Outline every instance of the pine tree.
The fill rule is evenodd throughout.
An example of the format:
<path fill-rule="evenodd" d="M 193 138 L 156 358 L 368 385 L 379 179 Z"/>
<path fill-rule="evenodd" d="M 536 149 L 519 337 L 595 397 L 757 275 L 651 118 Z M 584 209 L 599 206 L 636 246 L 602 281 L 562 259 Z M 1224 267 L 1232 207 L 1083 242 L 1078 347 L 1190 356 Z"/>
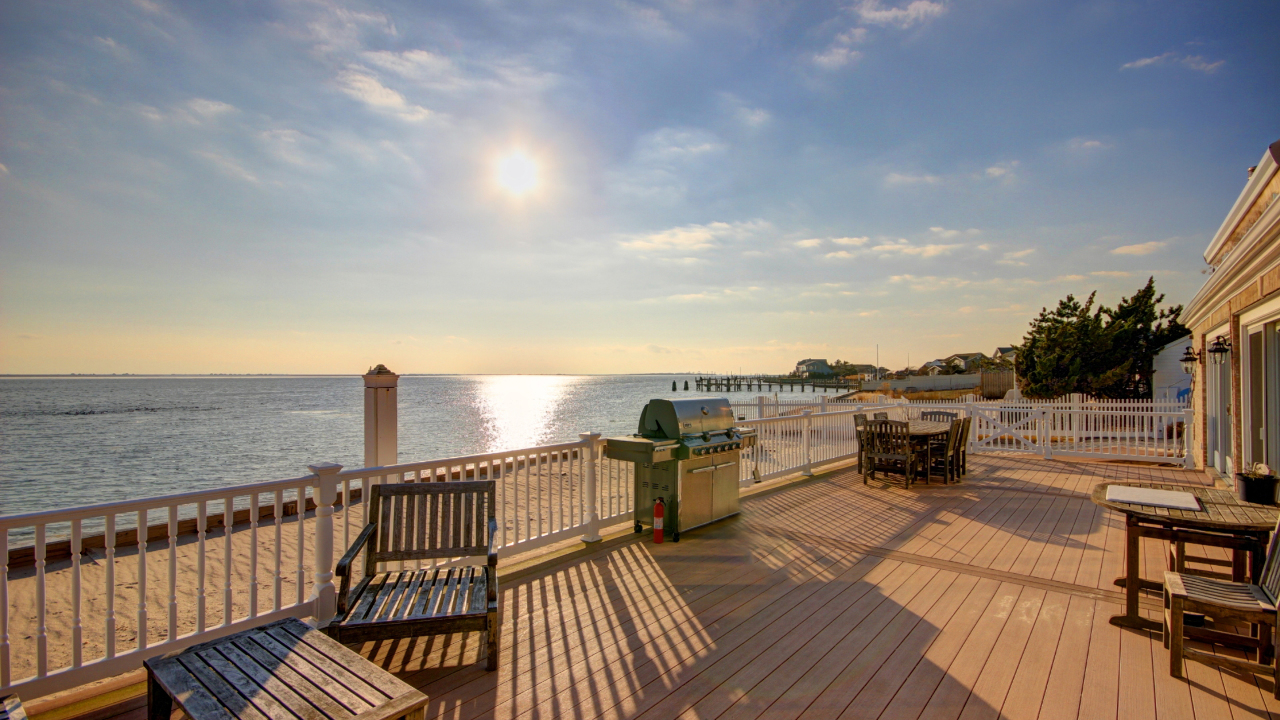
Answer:
<path fill-rule="evenodd" d="M 1017 352 L 1015 364 L 1021 393 L 1028 398 L 1052 398 L 1075 392 L 1106 398 L 1151 398 L 1154 357 L 1158 349 L 1190 332 L 1179 321 L 1182 305 L 1158 309 L 1165 296 L 1156 294 L 1153 277 L 1131 298 L 1123 298 L 1114 309 L 1099 305 L 1095 308 L 1096 291 L 1082 304 L 1070 294 L 1052 311 L 1044 308 L 1034 321 Z"/>

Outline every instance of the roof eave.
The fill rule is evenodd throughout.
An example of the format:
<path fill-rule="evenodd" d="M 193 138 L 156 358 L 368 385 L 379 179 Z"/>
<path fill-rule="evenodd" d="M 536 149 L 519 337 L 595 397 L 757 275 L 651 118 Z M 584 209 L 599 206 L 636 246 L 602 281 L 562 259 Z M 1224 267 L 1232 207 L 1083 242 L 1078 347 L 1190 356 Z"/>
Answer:
<path fill-rule="evenodd" d="M 1280 154 L 1280 139 L 1270 145 L 1251 176 L 1204 253 L 1205 262 L 1212 265 L 1212 259 L 1217 255 L 1245 214 L 1269 182 L 1272 176 L 1276 173 Z"/>

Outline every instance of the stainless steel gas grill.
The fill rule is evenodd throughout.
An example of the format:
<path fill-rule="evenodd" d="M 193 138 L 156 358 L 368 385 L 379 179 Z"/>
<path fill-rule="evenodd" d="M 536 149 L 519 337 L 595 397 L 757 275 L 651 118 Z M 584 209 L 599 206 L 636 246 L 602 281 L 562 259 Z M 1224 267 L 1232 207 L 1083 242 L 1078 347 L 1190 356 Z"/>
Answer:
<path fill-rule="evenodd" d="M 605 445 L 605 457 L 634 462 L 635 532 L 642 532 L 646 524 L 652 527 L 654 504 L 661 497 L 665 506 L 663 534 L 678 543 L 681 532 L 737 513 L 739 509 L 739 463 L 742 449 L 756 445 L 756 430 L 734 427 L 734 417 L 729 400 L 722 398 L 694 398 L 677 400 L 653 399 L 641 413 L 637 435 L 608 438 Z"/>

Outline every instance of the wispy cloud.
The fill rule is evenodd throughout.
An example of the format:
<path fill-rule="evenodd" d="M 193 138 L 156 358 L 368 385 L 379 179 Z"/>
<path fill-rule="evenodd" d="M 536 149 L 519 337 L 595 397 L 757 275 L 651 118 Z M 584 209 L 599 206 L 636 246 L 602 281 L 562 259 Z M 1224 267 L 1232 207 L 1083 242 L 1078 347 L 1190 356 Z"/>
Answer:
<path fill-rule="evenodd" d="M 1121 278 L 1130 277 L 1131 273 L 1124 271 L 1094 271 L 1089 274 L 1095 276 Z"/>
<path fill-rule="evenodd" d="M 940 183 L 943 179 L 939 176 L 930 174 L 918 174 L 891 172 L 884 178 L 885 185 L 892 186 L 931 185 Z"/>
<path fill-rule="evenodd" d="M 903 239 L 896 242 L 885 242 L 871 248 L 871 252 L 882 256 L 900 255 L 905 256 L 916 256 L 924 258 L 930 258 L 946 254 L 963 246 L 959 244 L 947 244 L 931 243 L 923 245 L 914 245 Z"/>
<path fill-rule="evenodd" d="M 1023 260 L 1037 251 L 1034 247 L 1021 250 L 1008 252 L 1004 253 L 1002 259 L 996 262 L 1000 264 L 1015 266 L 1026 266 L 1028 263 Z"/>
<path fill-rule="evenodd" d="M 1122 246 L 1111 250 L 1111 254 L 1122 255 L 1132 255 L 1139 256 L 1152 254 L 1165 248 L 1167 243 L 1164 241 L 1151 241 L 1145 243 Z"/>
<path fill-rule="evenodd" d="M 868 24 L 897 26 L 904 29 L 938 17 L 945 13 L 946 7 L 941 3 L 928 0 L 915 0 L 899 7 L 886 7 L 878 0 L 863 0 L 856 7 L 856 12 L 861 21 Z"/>
<path fill-rule="evenodd" d="M 196 151 L 195 154 L 211 162 L 226 174 L 254 184 L 259 184 L 259 178 L 235 160 L 218 153 L 207 151 Z"/>
<path fill-rule="evenodd" d="M 1078 137 L 1070 140 L 1067 144 L 1068 149 L 1079 152 L 1089 152 L 1113 148 L 1113 145 L 1101 140 Z"/>
<path fill-rule="evenodd" d="M 187 102 L 187 108 L 192 112 L 204 118 L 213 118 L 230 113 L 237 109 L 233 105 L 220 101 L 201 98 L 197 98 Z"/>
<path fill-rule="evenodd" d="M 426 119 L 431 113 L 428 109 L 408 102 L 401 93 L 382 84 L 380 80 L 368 72 L 357 69 L 343 71 L 338 78 L 339 88 L 349 96 L 363 103 L 374 111 L 398 117 L 405 120 L 414 122 Z"/>
<path fill-rule="evenodd" d="M 1171 51 L 1159 55 L 1140 59 L 1121 65 L 1121 70 L 1135 70 L 1149 67 L 1175 65 L 1210 74 L 1215 72 L 1225 64 L 1225 60 L 1210 61 L 1200 55 L 1185 55 Z"/>
<path fill-rule="evenodd" d="M 696 252 L 717 247 L 726 241 L 742 239 L 769 226 L 762 219 L 748 222 L 714 222 L 706 224 L 694 224 L 671 228 L 653 233 L 629 236 L 620 243 L 623 247 L 633 250 L 650 251 L 663 251 Z"/>
<path fill-rule="evenodd" d="M 847 46 L 835 44 L 829 47 L 823 51 L 814 55 L 813 62 L 820 67 L 827 69 L 836 69 L 858 60 L 862 57 L 863 53 Z"/>
<path fill-rule="evenodd" d="M 794 243 L 797 247 L 806 248 L 812 248 L 821 246 L 823 242 L 822 239 L 816 238 L 809 239 L 801 240 Z"/>
<path fill-rule="evenodd" d="M 935 236 L 944 239 L 949 239 L 964 236 L 975 236 L 980 234 L 979 230 L 975 228 L 971 228 L 966 230 L 950 229 L 939 226 L 929 227 L 930 232 Z"/>

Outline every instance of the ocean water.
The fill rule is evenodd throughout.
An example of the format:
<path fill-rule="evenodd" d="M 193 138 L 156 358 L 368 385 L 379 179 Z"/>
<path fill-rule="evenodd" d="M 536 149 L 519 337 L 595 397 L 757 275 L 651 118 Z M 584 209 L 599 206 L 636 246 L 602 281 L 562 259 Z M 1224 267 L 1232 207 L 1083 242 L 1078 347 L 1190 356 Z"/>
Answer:
<path fill-rule="evenodd" d="M 121 500 L 306 475 L 308 463 L 327 461 L 357 468 L 363 465 L 363 381 L 357 376 L 317 377 L 233 377 L 0 378 L 0 515 Z M 400 463 L 577 440 L 579 432 L 594 431 L 609 435 L 633 433 L 643 404 L 653 397 L 696 396 L 696 391 L 671 393 L 671 381 L 692 383 L 692 376 L 401 376 L 398 395 Z M 735 401 L 746 401 L 760 392 L 719 393 Z"/>

